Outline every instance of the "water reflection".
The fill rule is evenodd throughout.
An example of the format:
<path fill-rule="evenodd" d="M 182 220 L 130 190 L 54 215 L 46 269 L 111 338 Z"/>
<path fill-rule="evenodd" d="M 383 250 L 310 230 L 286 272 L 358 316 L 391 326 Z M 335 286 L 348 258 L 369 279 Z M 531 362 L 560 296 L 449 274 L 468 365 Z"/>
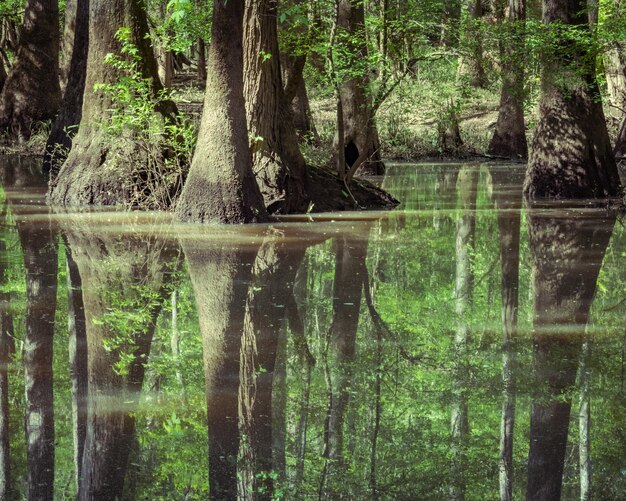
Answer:
<path fill-rule="evenodd" d="M 52 214 L 42 206 L 35 167 L 10 161 L 2 172 L 0 243 L 0 499 L 315 499 L 573 499 L 585 494 L 616 500 L 624 490 L 620 355 L 623 332 L 624 232 L 600 211 L 521 210 L 522 169 L 509 166 L 391 166 L 384 186 L 407 201 L 399 212 L 362 215 L 329 215 L 315 221 L 225 228 L 174 225 L 165 215 L 109 213 Z M 589 456 L 594 460 L 594 478 L 589 475 Z"/>

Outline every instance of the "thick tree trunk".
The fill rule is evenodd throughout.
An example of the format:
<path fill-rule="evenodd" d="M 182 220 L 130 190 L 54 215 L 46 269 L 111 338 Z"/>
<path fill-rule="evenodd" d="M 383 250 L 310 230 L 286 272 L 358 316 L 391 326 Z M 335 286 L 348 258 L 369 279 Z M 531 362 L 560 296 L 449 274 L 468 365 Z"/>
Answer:
<path fill-rule="evenodd" d="M 82 476 L 82 460 L 85 442 L 88 412 L 87 408 L 88 400 L 88 353 L 85 315 L 82 292 L 82 284 L 78 266 L 72 256 L 71 250 L 68 245 L 66 252 L 68 287 L 68 301 L 69 357 L 71 381 L 74 457 L 77 492 L 80 487 Z"/>
<path fill-rule="evenodd" d="M 603 60 L 608 93 L 610 102 L 613 108 L 610 114 L 622 120 L 626 115 L 626 45 L 622 42 L 613 42 L 609 47 L 604 54 Z"/>
<path fill-rule="evenodd" d="M 105 232 L 100 229 L 74 223 L 65 233 L 82 281 L 87 345 L 88 397 L 88 412 L 78 497 L 81 501 L 122 498 L 129 455 L 135 437 L 135 419 L 133 413 L 138 402 L 144 377 L 144 367 L 147 360 L 158 315 L 166 298 L 165 287 L 164 261 L 170 258 L 169 250 L 154 236 L 131 237 L 125 235 L 119 236 Z M 111 312 L 121 315 L 131 315 L 122 330 L 118 327 L 122 322 L 106 321 Z M 140 308 L 146 312 L 140 320 L 133 317 Z"/>
<path fill-rule="evenodd" d="M 248 140 L 243 87 L 243 63 L 242 32 L 244 0 L 230 0 L 225 3 L 220 0 L 214 0 L 213 10 L 212 41 L 209 50 L 208 71 L 203 113 L 198 140 L 189 175 L 177 207 L 177 216 L 184 221 L 238 223 L 264 221 L 267 216 L 262 197 L 252 171 L 252 161 Z"/>
<path fill-rule="evenodd" d="M 381 159 L 379 137 L 374 116 L 372 112 L 372 101 L 369 75 L 365 73 L 353 77 L 340 84 L 340 95 L 343 112 L 344 136 L 343 142 L 346 164 L 349 169 L 361 155 L 366 154 L 366 160 L 359 169 L 360 174 L 380 175 L 384 174 L 384 164 Z M 338 32 L 343 37 L 349 37 L 346 41 L 352 57 L 359 67 L 368 56 L 365 29 L 365 15 L 363 2 L 356 0 L 339 0 L 337 20 Z"/>
<path fill-rule="evenodd" d="M 198 311 L 202 340 L 207 403 L 209 484 L 211 499 L 238 499 L 237 462 L 240 443 L 238 397 L 240 377 L 240 356 L 244 326 L 246 298 L 252 277 L 252 268 L 260 244 L 240 245 L 235 242 L 206 246 L 186 239 L 182 244 L 187 260 Z"/>
<path fill-rule="evenodd" d="M 71 73 L 71 62 L 73 55 L 76 26 L 78 4 L 78 0 L 66 0 L 62 39 L 60 45 L 60 55 L 59 74 L 61 91 L 64 93 Z"/>
<path fill-rule="evenodd" d="M 457 183 L 459 206 L 459 213 L 457 221 L 456 242 L 455 310 L 457 322 L 454 338 L 454 348 L 456 360 L 453 378 L 453 401 L 451 407 L 451 429 L 452 455 L 450 493 L 450 500 L 459 501 L 465 500 L 465 474 L 467 438 L 469 433 L 469 424 L 466 389 L 467 367 L 467 346 L 470 334 L 467 317 L 471 314 L 473 300 L 474 278 L 472 259 L 475 243 L 477 186 L 480 172 L 474 167 L 465 167 L 459 172 Z"/>
<path fill-rule="evenodd" d="M 56 307 L 58 246 L 56 233 L 45 220 L 38 222 L 18 220 L 17 226 L 24 255 L 26 274 L 27 309 L 26 316 L 26 335 L 24 353 L 24 376 L 26 391 L 26 427 L 28 474 L 28 499 L 52 500 L 54 496 L 54 418 L 52 364 L 54 325 Z"/>
<path fill-rule="evenodd" d="M 145 182 L 141 179 L 139 166 L 148 166 L 148 153 L 131 138 L 119 138 L 113 139 L 102 124 L 109 120 L 112 106 L 111 97 L 102 91 L 95 91 L 95 84 L 116 84 L 121 72 L 109 64 L 104 64 L 105 57 L 111 53 L 120 54 L 122 43 L 114 38 L 120 27 L 128 27 L 131 33 L 131 42 L 136 46 L 141 60 L 139 70 L 145 78 L 151 79 L 153 96 L 157 95 L 162 89 L 152 48 L 146 35 L 149 31 L 143 4 L 140 0 L 90 0 L 89 15 L 89 43 L 81 122 L 79 130 L 73 141 L 72 149 L 55 180 L 50 185 L 49 200 L 55 204 L 69 206 L 130 204 L 134 190 L 145 188 Z M 171 103 L 162 103 L 158 111 L 168 121 L 175 113 L 175 106 Z"/>
<path fill-rule="evenodd" d="M 83 100 L 85 89 L 85 83 L 89 42 L 89 0 L 72 0 L 67 4 L 65 37 L 70 37 L 67 24 L 71 25 L 71 38 L 74 45 L 67 54 L 70 59 L 68 63 L 67 84 L 59 113 L 53 123 L 44 154 L 44 172 L 55 177 L 66 159 L 72 146 L 72 139 L 76 134 L 81 121 Z M 63 40 L 67 50 L 67 40 Z"/>
<path fill-rule="evenodd" d="M 594 214 L 576 218 L 531 212 L 529 217 L 530 243 L 533 262 L 534 292 L 534 363 L 537 382 L 537 394 L 532 403 L 526 500 L 549 500 L 560 499 L 571 406 L 570 391 L 575 383 L 584 334 L 602 260 L 611 235 L 615 217 Z"/>
<path fill-rule="evenodd" d="M 270 0 L 246 0 L 244 23 L 244 93 L 246 102 L 249 133 L 252 139 L 253 168 L 267 207 L 270 213 L 305 212 L 309 201 L 306 189 L 306 164 L 299 148 L 290 110 L 283 89 L 277 31 L 277 2 Z"/>
<path fill-rule="evenodd" d="M 578 48 L 566 40 L 560 40 L 553 53 L 545 55 L 542 76 L 542 94 L 540 104 L 539 119 L 532 145 L 532 153 L 528 167 L 524 190 L 526 198 L 531 202 L 549 199 L 582 199 L 616 197 L 620 191 L 620 182 L 612 149 L 610 144 L 601 100 L 595 76 L 595 56 L 590 56 L 584 46 Z M 588 25 L 586 0 L 544 0 L 543 23 L 548 24 L 560 22 L 583 29 Z M 570 66 L 573 60 L 577 63 L 576 69 L 572 70 Z"/>
<path fill-rule="evenodd" d="M 38 123 L 53 119 L 59 108 L 61 100 L 61 91 L 59 81 L 59 37 L 58 0 L 28 0 L 20 33 L 16 57 L 0 96 L 0 128 L 19 141 L 27 140 Z"/>
<path fill-rule="evenodd" d="M 495 156 L 519 159 L 526 159 L 528 155 L 528 149 L 525 130 L 524 115 L 524 47 L 525 0 L 508 0 L 505 12 L 505 21 L 508 37 L 501 47 L 502 85 L 499 114 L 493 135 L 488 148 L 488 153 Z"/>

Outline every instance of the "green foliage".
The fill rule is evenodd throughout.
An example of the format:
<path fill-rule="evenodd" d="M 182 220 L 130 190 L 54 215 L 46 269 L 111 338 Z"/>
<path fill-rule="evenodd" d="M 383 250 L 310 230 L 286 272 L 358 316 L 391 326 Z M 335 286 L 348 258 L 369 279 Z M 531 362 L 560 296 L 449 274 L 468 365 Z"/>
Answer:
<path fill-rule="evenodd" d="M 139 49 L 132 41 L 132 32 L 127 28 L 121 28 L 115 37 L 121 42 L 121 54 L 108 53 L 103 63 L 117 70 L 118 78 L 115 83 L 97 83 L 94 89 L 107 96 L 111 102 L 108 121 L 101 126 L 109 136 L 117 141 L 126 141 L 132 143 L 133 147 L 139 149 L 144 161 L 134 166 L 132 198 L 130 204 L 159 209 L 168 209 L 173 207 L 176 199 L 182 188 L 195 143 L 195 130 L 191 123 L 187 121 L 183 115 L 172 116 L 163 112 L 171 107 L 172 100 L 170 91 L 163 89 L 155 93 L 155 86 L 151 79 L 144 77 L 141 70 L 142 61 Z"/>

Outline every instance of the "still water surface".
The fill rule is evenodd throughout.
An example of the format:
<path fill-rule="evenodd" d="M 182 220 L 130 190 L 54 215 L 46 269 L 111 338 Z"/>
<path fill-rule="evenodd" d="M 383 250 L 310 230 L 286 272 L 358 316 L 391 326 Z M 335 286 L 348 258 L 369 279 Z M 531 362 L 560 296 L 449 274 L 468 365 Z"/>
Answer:
<path fill-rule="evenodd" d="M 0 275 L 0 499 L 252 499 L 581 499 L 581 491 L 596 499 L 626 499 L 626 401 L 625 388 L 626 235 L 622 226 L 600 210 L 553 208 L 528 212 L 521 205 L 522 166 L 391 165 L 382 185 L 403 202 L 397 211 L 291 217 L 275 224 L 232 227 L 177 225 L 165 214 L 54 211 L 45 207 L 35 164 L 23 159 L 4 159 L 1 171 Z"/>

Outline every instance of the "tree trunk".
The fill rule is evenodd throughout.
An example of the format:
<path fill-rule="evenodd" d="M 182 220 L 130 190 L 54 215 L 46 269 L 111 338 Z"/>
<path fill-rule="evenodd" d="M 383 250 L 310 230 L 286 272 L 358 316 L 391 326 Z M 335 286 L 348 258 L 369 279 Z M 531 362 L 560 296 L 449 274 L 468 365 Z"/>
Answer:
<path fill-rule="evenodd" d="M 473 301 L 474 277 L 472 259 L 475 243 L 477 186 L 479 178 L 479 171 L 472 166 L 463 168 L 459 173 L 457 183 L 460 210 L 457 221 L 456 247 L 455 309 L 457 324 L 454 339 L 454 349 L 456 360 L 453 378 L 453 399 L 451 410 L 452 463 L 451 470 L 450 499 L 456 501 L 465 500 L 465 477 L 467 437 L 469 433 L 469 423 L 466 391 L 467 365 L 467 346 L 470 334 L 467 317 L 470 315 Z"/>
<path fill-rule="evenodd" d="M 70 67 L 73 54 L 77 15 L 78 0 L 66 0 L 64 21 L 62 37 L 60 45 L 60 53 L 59 76 L 62 95 L 65 91 L 71 71 Z"/>
<path fill-rule="evenodd" d="M 12 356 L 10 349 L 13 335 L 13 316 L 10 310 L 10 293 L 1 291 L 0 296 L 0 499 L 9 499 L 11 492 L 10 445 L 9 428 L 9 373 L 8 369 Z M 7 279 L 6 261 L 0 262 L 0 286 L 5 287 Z M 0 229 L 4 234 L 7 212 L 7 204 L 6 199 L 2 206 L 2 213 L 0 219 Z M 6 252 L 6 244 L 4 236 L 0 240 L 0 256 Z"/>
<path fill-rule="evenodd" d="M 69 356 L 71 380 L 74 456 L 77 493 L 82 479 L 82 462 L 86 433 L 88 410 L 88 352 L 85 316 L 81 278 L 77 263 L 73 259 L 71 249 L 67 246 L 66 253 L 68 284 L 68 302 Z"/>
<path fill-rule="evenodd" d="M 253 174 L 251 154 L 248 142 L 243 86 L 243 63 L 242 32 L 244 0 L 230 0 L 225 3 L 220 0 L 214 0 L 213 10 L 212 41 L 209 50 L 205 99 L 198 140 L 189 175 L 177 207 L 177 216 L 184 221 L 233 223 L 256 222 L 265 220 L 267 216 L 260 191 Z"/>
<path fill-rule="evenodd" d="M 133 191 L 144 187 L 145 183 L 140 176 L 141 166 L 148 166 L 149 155 L 142 146 L 131 138 L 121 138 L 114 140 L 103 125 L 110 119 L 110 110 L 113 106 L 110 95 L 93 88 L 97 84 L 116 84 L 122 75 L 119 70 L 103 62 L 108 53 L 121 54 L 122 43 L 114 37 L 121 27 L 129 27 L 131 35 L 130 42 L 136 46 L 141 60 L 137 67 L 145 78 L 151 79 L 153 96 L 157 96 L 162 89 L 152 48 L 146 36 L 149 31 L 143 4 L 140 0 L 90 0 L 89 15 L 89 43 L 82 114 L 79 130 L 73 141 L 72 148 L 58 175 L 50 185 L 49 201 L 55 204 L 67 206 L 131 204 Z M 176 111 L 174 103 L 161 103 L 157 111 L 166 120 L 171 120 Z"/>
<path fill-rule="evenodd" d="M 209 477 L 210 495 L 212 499 L 237 499 L 237 462 L 240 438 L 238 426 L 238 399 L 241 341 L 244 328 L 245 303 L 252 276 L 252 267 L 260 244 L 241 246 L 234 242 L 224 245 L 203 246 L 191 240 L 184 240 L 182 244 L 187 260 L 197 306 L 202 337 L 207 406 L 209 454 Z"/>
<path fill-rule="evenodd" d="M 24 376 L 26 391 L 26 413 L 25 417 L 27 446 L 28 474 L 28 499 L 52 500 L 54 496 L 54 416 L 52 366 L 54 323 L 56 308 L 57 276 L 57 233 L 51 229 L 49 222 L 44 220 L 40 222 L 26 221 L 18 221 L 17 225 L 24 256 L 26 275 L 27 310 L 26 315 L 26 336 L 24 346 Z"/>
<path fill-rule="evenodd" d="M 486 14 L 482 0 L 469 0 L 467 7 L 468 17 L 465 32 L 463 35 L 467 53 L 459 58 L 458 69 L 457 75 L 460 80 L 469 83 L 470 86 L 480 88 L 486 88 L 488 81 L 485 69 L 485 60 L 483 52 L 483 36 L 481 22 Z"/>
<path fill-rule="evenodd" d="M 507 0 L 507 6 L 505 10 L 505 25 L 508 38 L 501 45 L 500 53 L 502 58 L 502 83 L 500 105 L 497 123 L 487 151 L 490 155 L 520 159 L 526 159 L 528 155 L 528 149 L 525 130 L 524 115 L 524 68 L 525 42 L 524 25 L 526 16 L 525 11 L 525 0 Z"/>
<path fill-rule="evenodd" d="M 571 406 L 570 392 L 574 385 L 586 326 L 598 276 L 616 217 L 599 214 L 571 217 L 530 212 L 529 218 L 530 245 L 533 264 L 534 296 L 534 362 L 537 392 L 532 404 L 526 500 L 549 500 L 560 499 Z"/>
<path fill-rule="evenodd" d="M 527 172 L 524 191 L 526 199 L 532 202 L 547 199 L 582 199 L 616 197 L 620 191 L 620 182 L 613 153 L 610 144 L 601 100 L 595 76 L 595 56 L 590 56 L 583 44 L 577 46 L 562 38 L 552 54 L 545 54 L 541 79 L 542 87 L 538 122 L 532 144 L 532 153 Z M 588 25 L 586 0 L 544 0 L 543 23 L 548 24 L 561 22 L 569 26 L 584 28 Z M 578 65 L 574 71 L 569 68 L 573 60 Z"/>
<path fill-rule="evenodd" d="M 604 61 L 605 74 L 610 103 L 615 108 L 611 114 L 619 118 L 626 116 L 626 44 L 619 42 L 613 42 L 609 47 L 604 54 L 603 63 Z"/>
<path fill-rule="evenodd" d="M 52 177 L 56 176 L 61 166 L 66 159 L 72 146 L 72 139 L 76 135 L 78 126 L 81 122 L 86 73 L 89 42 L 89 0 L 72 0 L 68 4 L 66 12 L 66 32 L 65 37 L 69 37 L 67 24 L 72 26 L 71 35 L 73 47 L 67 54 L 72 57 L 68 62 L 67 84 L 59 113 L 53 123 L 46 145 L 44 156 L 44 172 Z M 67 48 L 67 39 L 63 43 Z"/>
<path fill-rule="evenodd" d="M 59 37 L 58 0 L 27 0 L 23 26 L 21 27 L 16 57 L 0 96 L 0 129 L 5 131 L 12 137 L 21 141 L 27 140 L 38 123 L 53 119 L 59 108 L 61 100 L 61 91 L 59 81 Z"/>
<path fill-rule="evenodd" d="M 360 310 L 367 249 L 367 240 L 362 240 L 353 235 L 343 235 L 335 238 L 335 270 L 333 290 L 333 313 L 328 342 L 329 372 L 330 383 L 327 422 L 327 444 L 324 453 L 325 461 L 325 498 L 335 498 L 341 490 L 342 474 L 347 468 L 344 450 L 344 429 L 352 388 L 353 365 L 356 354 L 356 337 Z"/>
<path fill-rule="evenodd" d="M 82 281 L 87 345 L 87 361 L 88 383 L 87 401 L 88 412 L 78 497 L 81 501 L 122 498 L 125 477 L 127 472 L 129 453 L 133 445 L 135 433 L 135 419 L 133 415 L 138 402 L 157 318 L 166 299 L 165 284 L 165 261 L 174 260 L 166 246 L 151 234 L 134 237 L 103 232 L 101 228 L 75 224 L 64 230 Z M 138 309 L 146 313 L 139 319 L 135 316 Z M 109 318 L 113 311 L 117 317 Z"/>
<path fill-rule="evenodd" d="M 299 148 L 291 114 L 283 89 L 278 42 L 277 23 L 277 2 L 270 0 L 246 0 L 244 23 L 244 93 L 246 101 L 249 133 L 252 139 L 253 168 L 267 207 L 270 213 L 304 212 L 308 204 L 306 176 L 306 164 Z"/>
<path fill-rule="evenodd" d="M 297 270 L 304 257 L 307 241 L 288 245 L 270 242 L 263 244 L 258 254 L 253 268 L 254 286 L 249 289 L 243 335 L 239 393 L 240 397 L 240 428 L 244 436 L 248 437 L 249 453 L 242 456 L 248 457 L 249 467 L 240 475 L 247 492 L 254 492 L 259 499 L 273 499 L 274 488 L 271 473 L 273 469 L 272 454 L 272 387 L 274 378 L 277 343 L 277 333 L 284 317 L 287 298 L 293 294 L 293 284 Z"/>
<path fill-rule="evenodd" d="M 206 84 L 207 74 L 206 47 L 205 40 L 199 37 L 197 43 L 198 56 L 197 69 L 197 73 L 198 81 L 202 84 Z"/>
<path fill-rule="evenodd" d="M 344 137 L 343 148 L 345 152 L 345 158 L 348 169 L 355 163 L 359 156 L 366 152 L 366 160 L 359 169 L 359 173 L 371 175 L 383 175 L 385 167 L 380 154 L 380 141 L 374 116 L 372 112 L 372 99 L 370 95 L 370 78 L 366 71 L 361 74 L 345 80 L 340 86 L 340 95 L 343 111 Z M 351 52 L 350 58 L 361 68 L 368 55 L 365 31 L 365 16 L 363 2 L 356 0 L 338 0 L 337 24 L 341 37 L 349 37 L 347 42 L 348 48 Z M 345 64 L 349 66 L 351 62 L 346 60 Z"/>
<path fill-rule="evenodd" d="M 502 282 L 502 302 L 503 346 L 502 365 L 503 385 L 499 465 L 499 488 L 501 501 L 513 501 L 513 454 L 516 405 L 516 348 L 519 295 L 519 276 L 521 205 L 522 201 L 521 190 L 523 176 L 518 176 L 514 173 L 494 167 L 490 170 L 494 205 L 497 211 Z M 512 186 L 514 190 L 521 188 L 519 193 L 508 191 L 507 186 Z"/>

